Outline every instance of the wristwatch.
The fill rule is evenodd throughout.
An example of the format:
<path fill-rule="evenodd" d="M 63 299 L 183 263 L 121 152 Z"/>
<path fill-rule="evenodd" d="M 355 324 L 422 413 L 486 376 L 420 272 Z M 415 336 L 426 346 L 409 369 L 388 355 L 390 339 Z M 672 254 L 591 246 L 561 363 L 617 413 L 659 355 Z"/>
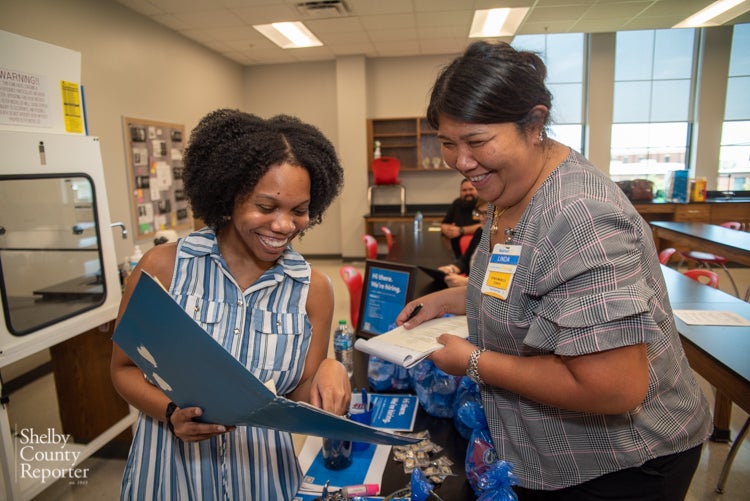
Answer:
<path fill-rule="evenodd" d="M 478 361 L 481 354 L 486 350 L 477 348 L 470 354 L 468 366 L 466 374 L 471 380 L 478 384 L 485 384 L 481 377 L 478 368 Z"/>
<path fill-rule="evenodd" d="M 167 406 L 165 416 L 166 423 L 170 431 L 174 434 L 174 427 L 171 421 L 171 417 L 177 408 L 177 406 L 174 402 L 170 401 Z"/>
<path fill-rule="evenodd" d="M 462 236 L 464 235 L 465 231 L 464 227 L 459 227 L 459 235 Z"/>

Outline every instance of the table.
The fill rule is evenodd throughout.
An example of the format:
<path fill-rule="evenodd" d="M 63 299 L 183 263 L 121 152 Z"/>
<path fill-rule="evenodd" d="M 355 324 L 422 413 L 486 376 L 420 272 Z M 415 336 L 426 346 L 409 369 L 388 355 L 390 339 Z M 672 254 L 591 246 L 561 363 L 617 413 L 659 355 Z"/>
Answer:
<path fill-rule="evenodd" d="M 392 249 L 387 253 L 386 260 L 436 268 L 443 265 L 451 264 L 455 260 L 449 239 L 442 235 L 439 224 L 424 224 L 422 232 L 415 232 L 413 222 L 397 222 L 389 225 L 394 237 L 394 243 Z"/>
<path fill-rule="evenodd" d="M 677 222 L 655 221 L 650 223 L 652 228 L 657 249 L 661 249 L 663 245 L 662 241 L 669 241 L 675 246 L 684 246 L 696 250 L 720 255 L 733 262 L 750 266 L 750 233 L 741 231 L 733 230 L 716 225 L 693 222 Z"/>
<path fill-rule="evenodd" d="M 422 232 L 415 232 L 412 220 L 403 222 L 393 222 L 388 225 L 394 236 L 394 244 L 384 260 L 435 268 L 451 263 L 455 260 L 449 241 L 441 235 L 440 231 L 429 231 L 430 225 L 425 223 Z M 465 455 L 468 443 L 456 430 L 453 419 L 432 417 L 419 406 L 414 431 L 428 430 L 433 441 L 444 448 L 444 453 L 454 461 L 452 468 L 454 476 L 449 477 L 435 491 L 445 500 L 474 499 L 474 494 L 466 479 L 464 468 Z M 409 482 L 410 476 L 403 472 L 403 465 L 389 459 L 386 465 L 381 486 L 381 494 L 386 495 L 406 486 Z M 355 349 L 353 386 L 360 387 L 367 386 L 367 365 L 368 355 Z M 420 271 L 417 275 L 415 290 L 416 298 L 445 286 L 434 281 L 426 274 Z"/>
<path fill-rule="evenodd" d="M 714 412 L 714 439 L 729 439 L 729 422 L 731 415 L 731 402 L 734 402 L 744 410 L 750 413 L 750 359 L 747 355 L 750 351 L 750 327 L 687 325 L 675 316 L 675 320 L 690 367 L 703 377 L 718 390 Z M 662 266 L 671 304 L 673 309 L 694 309 L 732 311 L 750 320 L 750 304 L 721 291 L 701 284 L 666 266 Z"/>

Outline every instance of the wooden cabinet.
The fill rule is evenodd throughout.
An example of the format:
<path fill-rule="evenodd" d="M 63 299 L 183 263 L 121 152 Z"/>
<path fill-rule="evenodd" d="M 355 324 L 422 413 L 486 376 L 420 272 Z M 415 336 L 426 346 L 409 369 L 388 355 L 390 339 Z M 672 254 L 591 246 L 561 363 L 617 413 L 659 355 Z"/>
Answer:
<path fill-rule="evenodd" d="M 61 422 L 64 433 L 72 435 L 74 441 L 78 443 L 89 443 L 129 414 L 129 406 L 118 394 L 112 384 L 109 371 L 112 348 L 112 338 L 115 320 L 51 347 L 51 358 L 58 398 Z M 110 453 L 125 458 L 133 436 L 129 427 L 113 439 L 110 445 Z"/>
<path fill-rule="evenodd" d="M 709 222 L 711 218 L 711 208 L 709 205 L 701 204 L 689 204 L 685 205 L 677 205 L 675 208 L 673 220 L 680 222 Z"/>
<path fill-rule="evenodd" d="M 727 221 L 737 221 L 743 224 L 745 228 L 750 228 L 750 202 L 709 202 L 681 204 L 675 203 L 635 203 L 634 206 L 646 221 L 668 221 L 691 222 L 701 222 L 715 224 L 720 224 Z"/>
<path fill-rule="evenodd" d="M 728 202 L 724 203 L 716 203 L 711 205 L 711 213 L 710 222 L 713 224 L 720 224 L 729 221 L 736 221 L 742 223 L 744 227 L 750 229 L 750 203 L 745 203 Z"/>
<path fill-rule="evenodd" d="M 448 168 L 443 164 L 439 144 L 435 130 L 429 126 L 425 117 L 408 117 L 406 118 L 394 118 L 368 119 L 367 125 L 368 143 L 368 156 L 367 160 L 368 170 L 371 170 L 375 140 L 380 143 L 381 155 L 399 159 L 402 171 L 433 171 L 437 169 L 444 170 Z"/>

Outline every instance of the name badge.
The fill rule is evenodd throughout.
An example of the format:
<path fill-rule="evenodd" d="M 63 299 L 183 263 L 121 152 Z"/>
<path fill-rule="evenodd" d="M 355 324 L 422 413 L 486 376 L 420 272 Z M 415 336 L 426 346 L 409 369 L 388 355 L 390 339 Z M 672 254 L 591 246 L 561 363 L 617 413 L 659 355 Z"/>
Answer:
<path fill-rule="evenodd" d="M 514 275 L 517 269 L 518 262 L 520 257 L 521 245 L 506 245 L 497 243 L 494 247 L 488 265 L 483 282 L 481 290 L 483 294 L 504 300 L 507 298 Z"/>

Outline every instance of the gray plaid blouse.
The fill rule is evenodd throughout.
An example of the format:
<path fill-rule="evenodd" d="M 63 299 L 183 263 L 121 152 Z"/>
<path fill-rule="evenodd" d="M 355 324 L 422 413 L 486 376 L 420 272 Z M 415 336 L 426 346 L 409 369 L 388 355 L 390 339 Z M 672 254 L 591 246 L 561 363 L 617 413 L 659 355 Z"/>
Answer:
<path fill-rule="evenodd" d="M 467 294 L 467 311 L 471 341 L 481 348 L 519 356 L 554 353 L 560 355 L 575 356 L 646 342 L 651 377 L 645 402 L 631 412 L 618 415 L 601 415 L 570 411 L 543 405 L 502 389 L 482 385 L 482 400 L 498 457 L 512 463 L 523 488 L 553 490 L 579 484 L 603 474 L 642 464 L 653 458 L 687 450 L 703 442 L 711 430 L 710 408 L 693 376 L 680 343 L 650 229 L 619 188 L 578 153 L 574 152 L 555 170 L 536 193 L 515 229 L 512 243 L 523 247 L 507 301 L 482 295 L 480 290 L 490 251 L 490 231 L 485 231 L 476 255 Z"/>

